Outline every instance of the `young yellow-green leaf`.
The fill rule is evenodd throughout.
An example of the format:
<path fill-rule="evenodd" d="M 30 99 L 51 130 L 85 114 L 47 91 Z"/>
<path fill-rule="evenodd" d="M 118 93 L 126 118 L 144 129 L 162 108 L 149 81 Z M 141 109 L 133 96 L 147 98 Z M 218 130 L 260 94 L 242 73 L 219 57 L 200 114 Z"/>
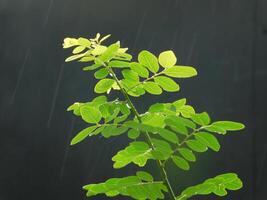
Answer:
<path fill-rule="evenodd" d="M 205 126 L 210 124 L 210 120 L 211 121 L 209 116 L 207 112 L 203 112 L 201 113 L 197 113 L 193 115 L 191 116 L 193 117 L 191 117 L 194 122 L 202 126 Z"/>
<path fill-rule="evenodd" d="M 78 41 L 79 45 L 86 47 L 90 47 L 91 43 L 88 39 L 80 37 L 79 39 L 78 37 Z"/>
<path fill-rule="evenodd" d="M 200 142 L 207 146 L 213 150 L 217 152 L 220 150 L 220 145 L 216 137 L 209 133 L 205 132 L 199 132 L 195 134 L 195 138 Z"/>
<path fill-rule="evenodd" d="M 151 72 L 156 73 L 159 69 L 158 61 L 156 56 L 148 51 L 144 50 L 139 53 L 138 58 L 139 63 L 140 63 L 149 69 Z"/>
<path fill-rule="evenodd" d="M 156 95 L 160 95 L 162 93 L 162 89 L 159 87 L 157 83 L 152 82 L 148 81 L 150 82 L 146 82 L 143 84 L 144 88 L 148 93 Z"/>
<path fill-rule="evenodd" d="M 108 90 L 112 88 L 112 86 L 115 82 L 115 80 L 111 79 L 103 79 L 99 81 L 95 86 L 94 91 L 97 93 L 104 93 L 108 91 Z"/>
<path fill-rule="evenodd" d="M 166 68 L 163 72 L 163 73 L 171 77 L 182 78 L 187 78 L 192 77 L 197 75 L 197 71 L 192 67 L 186 66 L 172 66 L 174 67 Z"/>
<path fill-rule="evenodd" d="M 71 145 L 74 145 L 80 142 L 90 135 L 97 127 L 98 126 L 90 126 L 92 127 L 88 127 L 79 132 L 71 141 Z"/>
<path fill-rule="evenodd" d="M 140 77 L 144 78 L 148 78 L 149 74 L 149 72 L 144 66 L 139 63 L 135 62 L 133 62 L 130 64 L 130 68 L 137 73 Z"/>
<path fill-rule="evenodd" d="M 197 140 L 187 140 L 186 143 L 188 147 L 194 151 L 199 152 L 204 152 L 208 150 L 206 149 L 208 149 L 206 145 L 202 143 Z"/>
<path fill-rule="evenodd" d="M 107 49 L 107 47 L 106 46 L 98 45 L 92 50 L 91 54 L 92 52 L 92 55 L 97 56 L 103 54 Z"/>
<path fill-rule="evenodd" d="M 168 50 L 170 51 L 165 51 L 161 53 L 160 52 L 159 58 L 159 62 L 161 65 L 161 66 L 165 68 L 172 67 L 176 64 L 177 60 L 177 59 L 174 53 L 172 52 L 174 51 Z"/>
<path fill-rule="evenodd" d="M 177 135 L 171 131 L 168 130 L 163 128 L 158 128 L 156 129 L 159 135 L 166 140 L 172 143 L 177 144 L 179 141 Z"/>
<path fill-rule="evenodd" d="M 83 57 L 78 61 L 81 62 L 89 62 L 94 60 L 96 58 L 93 56 L 89 56 L 85 55 L 85 57 Z"/>
<path fill-rule="evenodd" d="M 107 69 L 105 68 L 101 68 L 103 69 L 100 69 L 94 73 L 95 78 L 98 79 L 102 79 L 106 77 L 109 73 Z"/>
<path fill-rule="evenodd" d="M 128 62 L 117 60 L 113 60 L 107 64 L 110 65 L 108 66 L 115 68 L 126 68 L 130 66 L 130 63 Z"/>
<path fill-rule="evenodd" d="M 75 60 L 76 60 L 84 56 L 85 56 L 86 53 L 81 53 L 83 54 L 79 54 L 73 55 L 65 59 L 65 62 L 69 62 Z"/>
<path fill-rule="evenodd" d="M 75 46 L 77 46 L 79 44 L 77 39 L 75 38 L 66 38 L 64 39 L 63 48 L 69 48 Z"/>
<path fill-rule="evenodd" d="M 165 123 L 164 122 L 165 117 L 163 115 L 156 113 L 147 113 L 142 116 L 142 120 L 143 124 L 149 125 L 155 127 L 164 127 Z"/>
<path fill-rule="evenodd" d="M 189 161 L 194 162 L 196 161 L 196 158 L 193 152 L 187 148 L 179 148 L 178 151 L 185 159 Z"/>
<path fill-rule="evenodd" d="M 96 124 L 101 120 L 102 116 L 100 111 L 94 107 L 85 105 L 80 108 L 81 115 L 83 120 L 88 123 L 94 123 Z"/>
<path fill-rule="evenodd" d="M 153 181 L 153 177 L 148 173 L 144 171 L 138 171 L 136 174 L 138 178 L 139 178 L 143 181 L 152 182 Z"/>
<path fill-rule="evenodd" d="M 87 48 L 83 46 L 79 46 L 75 48 L 74 48 L 72 52 L 73 54 L 77 54 L 80 53 L 86 49 Z"/>
<path fill-rule="evenodd" d="M 158 86 L 159 84 L 163 90 L 170 92 L 174 92 L 179 91 L 180 87 L 179 86 L 175 81 L 168 77 L 164 76 L 157 76 L 159 77 L 155 77 L 154 79 L 157 84 L 158 82 Z"/>
<path fill-rule="evenodd" d="M 100 39 L 99 42 L 100 44 L 111 36 L 111 34 L 109 34 L 105 36 Z"/>
<path fill-rule="evenodd" d="M 244 124 L 236 122 L 230 121 L 218 121 L 211 124 L 226 130 L 229 131 L 234 131 L 241 130 L 245 128 Z"/>
<path fill-rule="evenodd" d="M 173 156 L 171 157 L 176 166 L 184 170 L 189 170 L 190 168 L 189 163 L 184 159 L 178 156 Z"/>
<path fill-rule="evenodd" d="M 120 151 L 114 156 L 112 157 L 112 161 L 114 161 L 115 162 L 113 166 L 116 169 L 121 168 L 127 165 L 132 162 L 137 165 L 141 167 L 143 167 L 146 163 L 148 159 L 152 159 L 153 158 L 151 154 L 151 149 L 148 145 L 147 143 L 138 141 L 140 142 L 134 142 L 130 143 L 130 145 L 124 149 Z"/>

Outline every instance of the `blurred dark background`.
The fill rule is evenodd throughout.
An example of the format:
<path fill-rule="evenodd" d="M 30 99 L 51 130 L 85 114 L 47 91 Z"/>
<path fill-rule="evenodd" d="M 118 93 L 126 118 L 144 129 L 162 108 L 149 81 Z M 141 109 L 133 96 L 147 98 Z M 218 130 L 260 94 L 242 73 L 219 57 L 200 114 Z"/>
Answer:
<path fill-rule="evenodd" d="M 111 41 L 120 40 L 134 54 L 143 49 L 147 49 L 157 54 L 161 51 L 171 49 L 175 51 L 181 64 L 196 66 L 200 76 L 180 82 L 182 91 L 174 94 L 157 97 L 147 96 L 134 100 L 140 110 L 144 111 L 150 104 L 157 101 L 167 102 L 184 97 L 188 98 L 190 104 L 194 105 L 198 111 L 208 111 L 214 120 L 225 119 L 244 122 L 248 128 L 240 133 L 235 133 L 219 138 L 223 149 L 218 153 L 209 152 L 199 156 L 197 163 L 192 165 L 192 173 L 177 171 L 170 177 L 177 193 L 183 187 L 201 182 L 207 178 L 226 172 L 237 172 L 244 181 L 244 188 L 236 192 L 230 192 L 229 196 L 220 199 L 249 200 L 265 200 L 267 170 L 267 138 L 265 128 L 267 106 L 266 102 L 267 74 L 267 0 L 259 0 L 117 0 L 0 0 L 0 128 L 1 132 L 0 143 L 0 200 L 62 200 L 71 200 L 86 199 L 81 186 L 88 183 L 99 182 L 111 177 L 133 174 L 136 169 L 133 165 L 123 170 L 112 170 L 111 157 L 119 150 L 126 146 L 126 137 L 113 138 L 109 140 L 97 137 L 91 138 L 76 146 L 70 148 L 69 143 L 74 135 L 86 125 L 65 111 L 68 105 L 76 101 L 85 101 L 94 98 L 93 88 L 95 81 L 91 73 L 82 72 L 78 63 L 64 64 L 64 60 L 71 52 L 62 50 L 62 42 L 65 37 L 93 37 L 97 32 L 114 35 Z M 91 199 L 107 199 L 102 196 Z M 209 199 L 218 199 L 214 195 Z M 114 199 L 126 199 L 121 196 Z"/>

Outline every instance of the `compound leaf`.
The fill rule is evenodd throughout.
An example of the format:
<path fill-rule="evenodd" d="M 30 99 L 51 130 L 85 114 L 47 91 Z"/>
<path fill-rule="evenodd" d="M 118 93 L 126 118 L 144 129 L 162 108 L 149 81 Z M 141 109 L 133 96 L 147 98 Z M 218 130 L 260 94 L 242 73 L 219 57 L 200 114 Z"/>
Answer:
<path fill-rule="evenodd" d="M 138 141 L 139 142 L 134 142 L 130 143 L 130 145 L 124 149 L 118 152 L 116 155 L 112 157 L 112 161 L 114 161 L 115 162 L 113 166 L 115 169 L 121 168 L 131 163 L 132 162 L 137 165 L 141 167 L 143 167 L 146 163 L 148 159 L 152 159 L 153 158 L 151 154 L 151 149 L 147 143 Z"/>
<path fill-rule="evenodd" d="M 179 200 L 186 200 L 193 196 L 200 195 L 208 195 L 212 193 L 213 193 L 218 196 L 223 196 L 227 195 L 227 190 L 236 190 L 241 189 L 243 185 L 242 182 L 238 176 L 234 173 L 227 173 L 225 174 L 219 175 L 213 178 L 208 179 L 202 183 L 197 185 L 186 188 L 176 199 Z"/>

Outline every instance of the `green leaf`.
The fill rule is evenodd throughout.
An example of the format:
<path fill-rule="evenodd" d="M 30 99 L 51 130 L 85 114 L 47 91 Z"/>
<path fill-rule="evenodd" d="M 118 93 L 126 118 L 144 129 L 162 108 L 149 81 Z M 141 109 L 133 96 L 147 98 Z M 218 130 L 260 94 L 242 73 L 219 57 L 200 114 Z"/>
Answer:
<path fill-rule="evenodd" d="M 99 56 L 99 58 L 102 62 L 106 62 L 112 59 L 115 55 L 120 47 L 119 43 L 113 43 L 115 44 L 111 44 L 102 55 Z"/>
<path fill-rule="evenodd" d="M 163 76 L 159 76 L 154 78 L 155 82 L 159 84 L 162 88 L 162 89 L 166 91 L 171 92 L 179 91 L 180 88 L 178 84 L 170 78 L 168 77 Z"/>
<path fill-rule="evenodd" d="M 159 85 L 153 82 L 145 82 L 143 85 L 145 90 L 151 94 L 158 95 L 162 93 L 162 89 L 158 86 Z"/>
<path fill-rule="evenodd" d="M 131 139 L 135 139 L 139 137 L 140 133 L 140 131 L 136 129 L 132 129 L 128 131 L 128 137 Z"/>
<path fill-rule="evenodd" d="M 172 148 L 171 148 L 170 144 L 162 140 L 158 139 L 152 139 L 152 144 L 154 145 L 155 149 L 156 150 L 152 151 L 152 155 L 155 156 L 155 154 L 159 155 L 160 153 L 160 160 L 166 160 L 170 157 L 173 152 Z M 156 159 L 158 158 L 156 157 L 155 157 Z"/>
<path fill-rule="evenodd" d="M 172 66 L 174 67 L 166 68 L 163 72 L 163 73 L 171 77 L 182 78 L 187 78 L 192 77 L 197 75 L 197 71 L 192 67 L 186 66 Z"/>
<path fill-rule="evenodd" d="M 228 131 L 236 131 L 241 130 L 245 128 L 245 126 L 241 123 L 230 121 L 218 121 L 211 124 L 214 125 Z"/>
<path fill-rule="evenodd" d="M 111 67 L 116 68 L 126 68 L 130 66 L 130 63 L 128 62 L 118 60 L 114 60 L 110 62 L 107 64 Z"/>
<path fill-rule="evenodd" d="M 100 111 L 94 107 L 90 106 L 82 106 L 80 109 L 81 115 L 83 120 L 88 123 L 94 123 L 96 124 L 101 120 L 102 116 Z"/>
<path fill-rule="evenodd" d="M 159 135 L 164 139 L 172 143 L 177 144 L 179 141 L 177 135 L 171 131 L 168 130 L 163 128 L 158 128 L 155 130 L 157 130 Z"/>
<path fill-rule="evenodd" d="M 111 89 L 113 84 L 115 83 L 115 80 L 111 79 L 103 79 L 99 81 L 95 86 L 94 92 L 95 91 L 97 93 L 104 93 Z"/>
<path fill-rule="evenodd" d="M 165 123 L 164 122 L 165 117 L 163 115 L 156 113 L 147 113 L 142 116 L 142 120 L 143 124 L 145 124 L 156 127 L 164 127 Z"/>
<path fill-rule="evenodd" d="M 159 69 L 158 61 L 156 56 L 148 51 L 144 50 L 139 53 L 138 58 L 139 63 L 140 63 L 149 69 L 151 72 L 156 73 Z"/>
<path fill-rule="evenodd" d="M 182 108 L 177 109 L 177 111 L 181 112 L 182 116 L 186 118 L 191 118 L 194 114 L 195 116 L 195 111 L 193 107 L 189 105 L 185 105 L 185 106 L 180 107 Z"/>
<path fill-rule="evenodd" d="M 211 120 L 210 119 L 210 118 L 207 112 L 203 112 L 198 114 L 197 113 L 193 115 L 191 116 L 193 117 L 191 117 L 194 122 L 202 126 L 209 125 Z"/>
<path fill-rule="evenodd" d="M 199 195 L 208 195 L 212 193 L 219 196 L 223 196 L 227 195 L 227 190 L 236 190 L 241 189 L 243 185 L 242 182 L 235 173 L 227 173 L 215 177 L 207 179 L 207 180 L 200 184 L 186 188 L 176 199 L 179 200 L 186 200 L 194 196 Z"/>
<path fill-rule="evenodd" d="M 208 150 L 206 149 L 208 149 L 206 145 L 202 143 L 197 140 L 187 140 L 186 143 L 188 147 L 194 151 L 199 152 L 204 152 Z"/>
<path fill-rule="evenodd" d="M 85 55 L 85 57 L 83 57 L 78 61 L 81 62 L 89 62 L 94 60 L 96 58 L 93 56 L 89 56 Z"/>
<path fill-rule="evenodd" d="M 164 193 L 162 192 L 167 192 L 167 189 L 162 182 L 158 181 L 155 182 L 151 181 L 146 181 L 151 179 L 151 175 L 145 172 L 141 172 L 134 176 L 130 176 L 122 178 L 112 178 L 103 183 L 94 184 L 90 184 L 83 187 L 83 189 L 87 190 L 87 195 L 88 197 L 95 196 L 101 194 L 106 194 L 106 196 L 110 197 L 114 197 L 119 195 L 128 196 L 134 199 L 146 199 L 151 200 L 164 199 Z M 142 180 L 142 179 L 146 179 L 147 180 Z"/>
<path fill-rule="evenodd" d="M 137 73 L 132 70 L 128 69 L 124 69 L 123 71 L 122 69 L 122 74 L 125 79 L 129 81 L 138 82 L 134 84 L 136 84 L 139 82 L 139 78 Z"/>
<path fill-rule="evenodd" d="M 209 133 L 205 132 L 199 132 L 195 134 L 195 138 L 200 142 L 207 146 L 213 150 L 217 152 L 218 151 L 220 150 L 220 145 L 216 137 Z"/>
<path fill-rule="evenodd" d="M 176 64 L 177 60 L 177 59 L 174 53 L 172 52 L 174 51 L 168 50 L 170 51 L 165 51 L 161 53 L 160 52 L 159 58 L 159 62 L 161 65 L 161 66 L 165 68 L 172 67 Z"/>
<path fill-rule="evenodd" d="M 102 134 L 105 138 L 108 138 L 112 136 L 116 136 L 120 135 L 124 133 L 128 130 L 128 128 L 123 126 L 118 127 L 115 125 L 110 125 L 108 126 L 107 126 L 103 129 Z"/>
<path fill-rule="evenodd" d="M 116 169 L 121 168 L 131 163 L 132 162 L 137 165 L 141 167 L 143 167 L 146 163 L 148 159 L 152 159 L 153 158 L 151 154 L 151 148 L 144 142 L 131 142 L 129 146 L 124 149 L 120 151 L 114 156 L 112 157 L 112 161 L 114 161 L 115 162 L 113 166 Z"/>
<path fill-rule="evenodd" d="M 177 132 L 184 135 L 188 135 L 188 131 L 185 125 L 181 119 L 182 118 L 179 118 L 175 116 L 168 116 L 165 120 L 166 125 L 171 126 L 169 127 L 174 127 Z"/>
<path fill-rule="evenodd" d="M 85 67 L 83 67 L 83 70 L 86 71 L 91 71 L 96 69 L 102 66 L 101 64 L 93 64 L 93 65 Z"/>
<path fill-rule="evenodd" d="M 185 159 L 189 161 L 194 162 L 196 161 L 196 158 L 193 152 L 187 148 L 179 148 L 178 151 Z"/>
<path fill-rule="evenodd" d="M 189 163 L 184 159 L 178 156 L 173 156 L 171 157 L 176 166 L 184 170 L 189 170 L 190 168 Z"/>
<path fill-rule="evenodd" d="M 106 77 L 109 73 L 107 69 L 105 68 L 101 68 L 103 69 L 100 69 L 94 73 L 95 78 L 98 79 L 102 79 Z"/>
<path fill-rule="evenodd" d="M 214 125 L 211 125 L 203 128 L 208 131 L 213 132 L 220 134 L 224 134 L 222 135 L 226 134 L 226 130 L 218 126 Z"/>
<path fill-rule="evenodd" d="M 173 105 L 177 108 L 175 109 L 180 109 L 182 107 L 186 104 L 186 99 L 184 98 L 182 99 L 180 99 L 174 102 L 173 101 Z"/>
<path fill-rule="evenodd" d="M 139 178 L 143 181 L 152 182 L 153 181 L 153 177 L 148 173 L 144 171 L 138 171 L 136 174 L 138 178 Z"/>
<path fill-rule="evenodd" d="M 84 56 L 85 56 L 86 52 L 85 53 L 73 55 L 65 59 L 65 62 L 69 62 L 75 60 L 76 60 Z"/>
<path fill-rule="evenodd" d="M 92 127 L 88 127 L 79 132 L 71 141 L 71 145 L 74 145 L 80 142 L 90 135 L 97 127 L 98 126 L 90 126 Z"/>
<path fill-rule="evenodd" d="M 135 62 L 133 62 L 130 64 L 130 68 L 137 73 L 140 77 L 147 78 L 148 78 L 149 74 L 149 71 L 139 63 Z"/>

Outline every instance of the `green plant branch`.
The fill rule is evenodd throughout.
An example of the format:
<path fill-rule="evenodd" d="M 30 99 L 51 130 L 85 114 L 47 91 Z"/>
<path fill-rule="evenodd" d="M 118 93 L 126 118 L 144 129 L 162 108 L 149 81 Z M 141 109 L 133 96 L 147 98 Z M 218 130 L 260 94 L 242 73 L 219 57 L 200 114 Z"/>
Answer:
<path fill-rule="evenodd" d="M 155 74 L 152 76 L 148 78 L 147 78 L 141 82 L 140 82 L 137 84 L 133 86 L 126 90 L 127 93 L 131 91 L 133 89 L 142 84 L 143 84 L 148 81 L 151 80 L 160 75 L 163 74 L 164 70 L 160 72 Z"/>
<path fill-rule="evenodd" d="M 136 117 L 141 124 L 141 117 L 137 110 L 130 99 L 130 98 L 125 90 L 122 86 L 114 71 L 104 63 L 102 64 L 107 68 L 110 73 L 112 77 L 116 82 L 120 89 L 124 97 L 131 108 L 131 109 Z M 171 199 L 171 200 L 175 200 L 176 198 L 170 183 L 163 163 L 159 160 L 157 160 L 157 164 L 159 169 L 164 183 L 165 183 L 168 190 L 169 195 Z M 148 132 L 144 132 L 145 136 L 146 139 L 152 149 L 155 150 L 155 148 L 153 144 L 150 136 Z"/>

